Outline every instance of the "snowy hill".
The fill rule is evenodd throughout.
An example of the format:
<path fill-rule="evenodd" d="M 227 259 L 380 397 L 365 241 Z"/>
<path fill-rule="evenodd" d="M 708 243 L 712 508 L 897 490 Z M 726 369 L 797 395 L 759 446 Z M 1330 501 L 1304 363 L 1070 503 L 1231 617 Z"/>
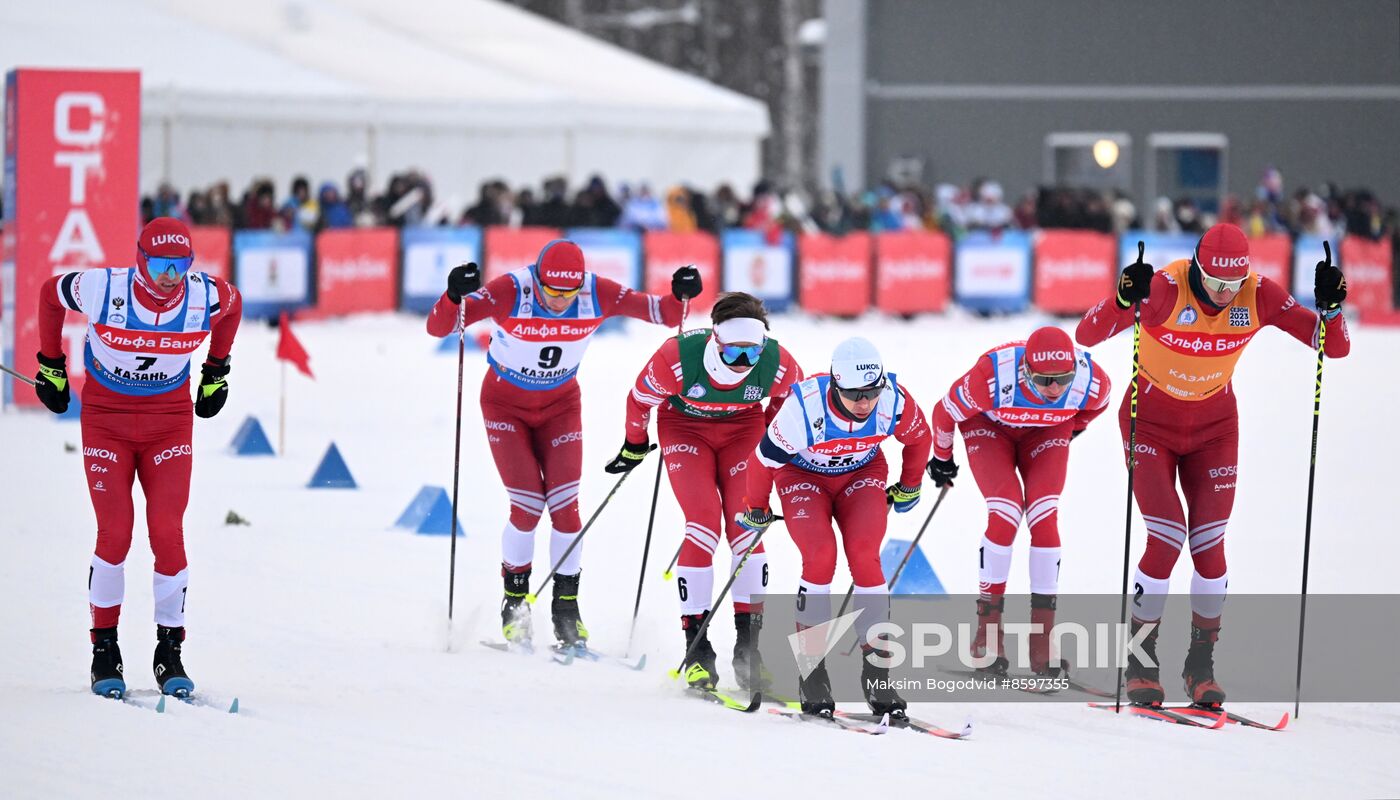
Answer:
<path fill-rule="evenodd" d="M 164 716 L 89 694 L 85 575 L 95 530 L 78 452 L 79 426 L 38 412 L 0 414 L 0 587 L 0 631 L 0 795 L 7 797 L 281 797 L 323 788 L 343 797 L 400 796 L 453 790 L 466 796 L 709 797 L 734 794 L 782 797 L 970 791 L 989 796 L 1173 796 L 1194 792 L 1266 795 L 1396 796 L 1399 788 L 1400 705 L 1309 705 L 1284 734 L 1230 727 L 1212 732 L 1114 717 L 1076 704 L 917 704 L 911 712 L 951 726 L 972 715 L 975 738 L 954 743 L 896 731 L 885 737 L 846 736 L 763 714 L 747 717 L 683 697 L 663 674 L 682 654 L 674 589 L 659 576 L 680 538 L 683 519 L 664 486 L 637 638 L 651 665 L 639 674 L 611 666 L 504 655 L 475 644 L 499 626 L 499 535 L 508 505 L 490 458 L 475 401 L 485 359 L 468 354 L 462 478 L 464 538 L 457 551 L 456 624 L 446 627 L 449 541 L 389 529 L 421 485 L 451 483 L 456 358 L 438 353 L 419 317 L 381 316 L 298 325 L 318 380 L 289 375 L 287 456 L 234 458 L 224 448 L 246 414 L 258 415 L 276 444 L 279 366 L 273 359 L 276 330 L 246 322 L 236 345 L 229 404 L 217 419 L 196 421 L 194 482 L 185 528 L 191 575 L 185 662 L 200 688 L 220 699 L 241 698 L 240 714 L 176 705 Z M 1393 570 L 1400 548 L 1391 530 L 1396 432 L 1372 414 L 1375 399 L 1400 396 L 1400 332 L 1358 328 L 1351 358 L 1326 364 L 1310 589 L 1317 593 L 1400 592 Z M 1240 487 L 1227 550 L 1234 593 L 1297 592 L 1300 576 L 1312 392 L 1312 353 L 1279 331 L 1257 336 L 1236 375 L 1242 413 Z M 823 368 L 833 344 L 857 331 L 881 345 L 887 364 L 927 410 L 986 347 L 1028 334 L 1038 317 L 986 321 L 957 316 L 906 323 L 872 317 L 853 324 L 778 317 L 774 332 L 808 370 Z M 1064 592 L 1117 592 L 1120 582 L 1124 485 L 1115 420 L 1108 414 L 1075 442 L 1061 513 Z M 599 649 L 621 653 L 626 642 L 653 474 L 650 461 L 621 490 L 585 542 L 582 611 Z M 582 367 L 585 443 L 581 511 L 589 515 L 614 480 L 600 469 L 621 441 L 625 396 L 639 367 L 667 334 L 659 328 L 630 324 L 623 333 L 598 336 Z M 950 592 L 976 591 L 975 545 L 985 523 L 985 508 L 970 479 L 950 493 L 923 546 Z M 153 694 L 150 553 L 139 520 L 129 563 L 121 638 L 130 687 Z M 330 442 L 337 443 L 361 489 L 311 491 L 304 485 Z M 780 527 L 768 538 L 774 589 L 791 591 L 797 574 L 797 551 Z M 1121 394 L 1128 383 L 1131 341 L 1125 334 L 1094 350 Z M 712 633 L 725 677 L 733 634 L 726 609 Z M 1023 533 L 1009 589 L 1026 590 Z M 911 536 L 923 515 L 894 519 L 890 534 Z M 1289 705 L 1242 705 L 1235 710 L 1275 718 Z M 534 617 L 537 637 L 548 635 L 547 602 Z M 1183 557 L 1174 578 L 1184 592 L 1191 567 Z M 252 525 L 224 526 L 231 508 Z M 1134 530 L 1133 558 L 1141 553 L 1144 531 Z M 539 536 L 537 564 L 545 560 L 547 535 Z"/>

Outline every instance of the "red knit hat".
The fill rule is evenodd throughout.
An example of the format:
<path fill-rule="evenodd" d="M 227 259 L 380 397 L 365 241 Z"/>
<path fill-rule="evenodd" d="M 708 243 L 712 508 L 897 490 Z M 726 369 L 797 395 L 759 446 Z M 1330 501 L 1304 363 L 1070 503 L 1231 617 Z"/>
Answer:
<path fill-rule="evenodd" d="M 555 289 L 568 290 L 579 288 L 584 281 L 585 265 L 583 252 L 575 242 L 564 240 L 555 240 L 550 242 L 541 250 L 536 265 L 538 279 L 545 285 Z"/>
<path fill-rule="evenodd" d="M 192 240 L 187 226 L 179 220 L 171 217 L 158 217 L 149 222 L 142 230 L 138 239 L 138 246 L 141 253 L 141 260 L 144 266 L 145 257 L 187 258 L 193 255 Z"/>
<path fill-rule="evenodd" d="M 1073 343 L 1069 335 L 1059 327 L 1047 326 L 1038 329 L 1031 334 L 1026 343 L 1024 353 L 1024 359 L 1027 370 L 1034 373 L 1051 375 L 1072 372 L 1075 368 L 1075 352 Z"/>
<path fill-rule="evenodd" d="M 1230 281 L 1242 279 L 1247 276 L 1250 267 L 1248 238 L 1238 226 L 1227 223 L 1213 225 L 1201 238 L 1195 250 L 1196 262 L 1204 272 L 1214 278 Z"/>

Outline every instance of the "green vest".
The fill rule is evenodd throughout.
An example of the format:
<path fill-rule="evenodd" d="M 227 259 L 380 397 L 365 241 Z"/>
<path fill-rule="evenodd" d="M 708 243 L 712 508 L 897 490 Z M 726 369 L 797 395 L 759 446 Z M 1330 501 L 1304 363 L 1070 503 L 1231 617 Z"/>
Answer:
<path fill-rule="evenodd" d="M 678 337 L 682 376 L 682 395 L 669 397 L 669 402 L 675 410 L 692 417 L 711 418 L 728 417 L 760 402 L 767 397 L 780 365 L 779 344 L 774 338 L 768 338 L 757 364 L 747 374 L 741 383 L 731 388 L 719 389 L 712 384 L 704 364 L 705 348 L 709 345 L 711 328 L 689 331 Z"/>

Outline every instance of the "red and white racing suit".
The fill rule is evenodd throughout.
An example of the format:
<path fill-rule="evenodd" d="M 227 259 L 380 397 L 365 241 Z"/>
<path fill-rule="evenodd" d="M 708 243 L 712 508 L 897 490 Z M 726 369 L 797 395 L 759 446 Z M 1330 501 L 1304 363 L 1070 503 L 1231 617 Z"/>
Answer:
<path fill-rule="evenodd" d="M 503 564 L 509 572 L 525 572 L 533 562 L 534 530 L 547 506 L 552 517 L 551 563 L 556 565 L 582 527 L 577 503 L 582 459 L 581 405 L 576 373 L 593 334 L 607 317 L 622 315 L 661 325 L 676 326 L 681 320 L 682 303 L 674 298 L 638 293 L 611 280 L 586 271 L 582 289 L 568 309 L 556 315 L 544 305 L 532 270 L 527 267 L 502 275 L 455 305 L 444 292 L 427 319 L 427 331 L 439 338 L 489 316 L 496 324 L 487 353 L 488 367 L 480 393 L 482 415 L 493 457 L 510 499 L 510 516 L 502 535 Z M 577 546 L 558 570 L 561 575 L 578 574 L 583 549 Z"/>
<path fill-rule="evenodd" d="M 193 407 L 189 387 L 191 357 L 208 337 L 210 359 L 228 357 L 241 317 L 241 298 L 231 283 L 192 271 L 169 297 L 157 297 L 136 277 L 135 268 L 110 268 L 68 273 L 46 280 L 39 296 L 40 350 L 48 358 L 62 355 L 62 328 L 65 311 L 80 312 L 89 320 L 83 357 L 86 370 L 80 409 L 85 472 L 97 521 L 97 541 L 90 568 L 89 601 L 93 628 L 116 628 L 124 595 L 124 563 L 131 545 L 134 520 L 132 485 L 139 478 L 146 501 L 146 519 L 154 560 L 155 621 L 162 626 L 183 627 L 188 576 L 183 527 L 191 480 Z"/>

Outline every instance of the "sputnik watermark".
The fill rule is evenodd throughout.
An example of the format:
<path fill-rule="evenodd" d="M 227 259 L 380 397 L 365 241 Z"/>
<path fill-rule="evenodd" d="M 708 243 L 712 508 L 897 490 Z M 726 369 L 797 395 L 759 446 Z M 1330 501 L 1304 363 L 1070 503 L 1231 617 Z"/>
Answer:
<path fill-rule="evenodd" d="M 987 649 L 981 657 L 972 656 L 971 644 L 975 636 L 975 625 L 961 622 L 954 627 L 940 623 L 914 623 L 908 629 L 897 623 L 885 621 L 870 625 L 861 642 L 873 651 L 866 657 L 878 668 L 896 668 L 908 665 L 915 669 L 924 669 L 930 660 L 954 654 L 965 667 L 976 670 L 990 667 L 1000 655 L 997 643 L 1005 639 L 1009 666 L 1023 669 L 1030 668 L 1031 637 L 1048 633 L 1051 654 L 1056 652 L 1074 668 L 1114 668 L 1126 665 L 1129 652 L 1147 668 L 1159 666 L 1141 647 L 1157 628 L 1156 622 L 1142 624 L 1135 632 L 1126 624 L 1095 623 L 1092 630 L 1076 622 L 1058 622 L 1047 631 L 1042 624 L 1027 622 L 988 626 Z M 859 610 L 787 636 L 800 673 L 804 679 L 826 658 L 860 615 Z"/>

